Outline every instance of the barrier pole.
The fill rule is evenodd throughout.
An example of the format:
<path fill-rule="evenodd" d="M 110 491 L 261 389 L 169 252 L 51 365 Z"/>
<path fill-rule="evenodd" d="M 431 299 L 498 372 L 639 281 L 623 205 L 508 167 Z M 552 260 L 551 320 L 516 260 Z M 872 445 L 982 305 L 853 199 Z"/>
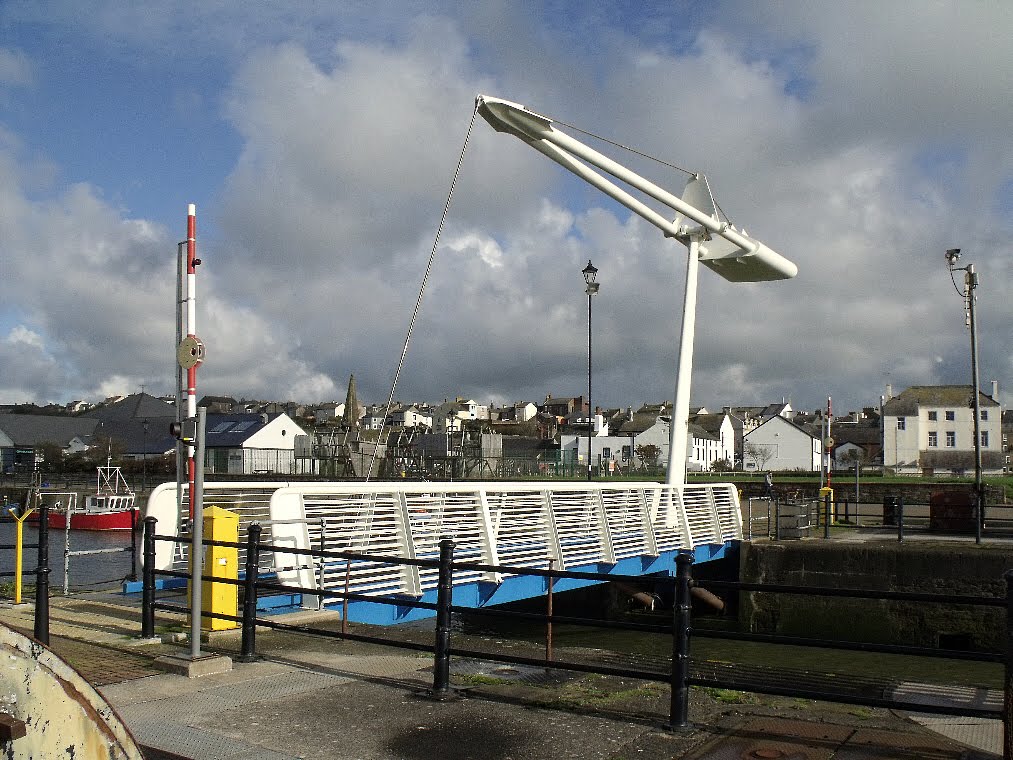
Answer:
<path fill-rule="evenodd" d="M 239 658 L 239 662 L 253 662 L 258 659 L 255 652 L 256 620 L 258 590 L 257 586 L 259 571 L 259 548 L 262 531 L 262 526 L 258 523 L 254 523 L 249 526 L 248 531 L 246 562 L 244 584 L 244 596 L 242 616 L 242 635 L 241 652 Z"/>
<path fill-rule="evenodd" d="M 40 505 L 39 512 L 38 543 L 38 559 L 35 601 L 34 634 L 35 639 L 49 647 L 49 562 L 48 505 L 44 502 Z"/>
<path fill-rule="evenodd" d="M 437 595 L 436 635 L 433 674 L 433 687 L 430 695 L 438 699 L 447 698 L 450 694 L 449 686 L 451 605 L 452 601 L 452 569 L 455 544 L 453 540 L 445 538 L 440 541 L 440 558 Z"/>
<path fill-rule="evenodd" d="M 144 518 L 143 525 L 142 552 L 142 625 L 141 638 L 154 638 L 155 565 L 155 542 L 154 538 L 157 519 L 152 516 Z"/>
<path fill-rule="evenodd" d="M 8 512 L 12 516 L 16 523 L 15 562 L 14 589 L 14 603 L 19 605 L 22 601 L 23 583 L 23 540 L 24 536 L 23 523 L 35 509 L 30 507 L 19 517 L 14 509 L 8 507 Z"/>
<path fill-rule="evenodd" d="M 901 496 L 897 498 L 897 512 L 898 542 L 903 542 L 904 518 L 904 510 L 903 497 Z"/>
<path fill-rule="evenodd" d="M 673 609 L 673 629 L 671 679 L 671 696 L 669 728 L 673 730 L 687 730 L 690 726 L 688 719 L 689 687 L 687 683 L 689 675 L 689 658 L 691 611 L 690 585 L 693 556 L 687 553 L 680 553 L 676 558 L 677 567 L 675 593 L 675 603 Z"/>

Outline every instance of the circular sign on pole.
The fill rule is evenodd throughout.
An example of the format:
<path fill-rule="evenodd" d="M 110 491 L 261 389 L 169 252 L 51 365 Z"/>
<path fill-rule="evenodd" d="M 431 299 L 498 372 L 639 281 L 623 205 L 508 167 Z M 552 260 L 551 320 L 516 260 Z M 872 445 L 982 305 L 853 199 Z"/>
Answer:
<path fill-rule="evenodd" d="M 834 446 L 834 439 L 829 436 L 824 438 L 823 444 L 825 448 L 830 448 Z"/>
<path fill-rule="evenodd" d="M 199 339 L 194 336 L 188 336 L 181 341 L 177 351 L 177 359 L 180 366 L 184 369 L 189 369 L 195 367 L 205 359 L 205 348 L 203 343 Z"/>

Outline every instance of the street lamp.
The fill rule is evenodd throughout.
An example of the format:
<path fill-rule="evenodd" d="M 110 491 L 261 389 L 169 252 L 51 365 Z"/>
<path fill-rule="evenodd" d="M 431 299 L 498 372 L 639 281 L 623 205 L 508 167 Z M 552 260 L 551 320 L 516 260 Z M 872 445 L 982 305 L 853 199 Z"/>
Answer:
<path fill-rule="evenodd" d="M 148 419 L 144 419 L 142 423 L 142 492 L 147 491 L 147 483 L 146 460 L 147 446 L 146 442 L 149 425 Z"/>
<path fill-rule="evenodd" d="M 589 259 L 587 266 L 582 271 L 586 287 L 586 293 L 588 297 L 588 436 L 588 454 L 587 477 L 588 481 L 592 480 L 593 471 L 592 452 L 593 420 L 594 412 L 591 393 L 592 385 L 592 333 L 591 329 L 592 323 L 592 296 L 598 293 L 599 285 L 595 280 L 597 271 Z"/>
<path fill-rule="evenodd" d="M 954 286 L 964 299 L 966 318 L 966 324 L 969 328 L 971 340 L 972 390 L 972 404 L 974 419 L 975 483 L 975 529 L 976 543 L 980 543 L 984 516 L 984 491 L 982 479 L 981 433 L 980 426 L 981 417 L 979 391 L 980 385 L 977 346 L 977 337 L 975 313 L 975 290 L 978 284 L 978 277 L 973 264 L 962 267 L 955 266 L 960 257 L 960 248 L 946 250 L 945 256 Z M 956 271 L 965 271 L 963 291 L 958 288 L 952 274 Z"/>

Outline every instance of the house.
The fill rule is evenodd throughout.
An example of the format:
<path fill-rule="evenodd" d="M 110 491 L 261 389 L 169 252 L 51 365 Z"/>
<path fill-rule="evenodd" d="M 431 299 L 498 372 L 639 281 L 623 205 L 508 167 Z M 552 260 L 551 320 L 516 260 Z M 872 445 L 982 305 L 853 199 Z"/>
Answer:
<path fill-rule="evenodd" d="M 587 405 L 586 401 L 582 396 L 565 398 L 561 397 L 554 397 L 549 393 L 540 409 L 541 412 L 561 418 L 568 417 L 576 411 L 582 411 L 586 409 Z"/>
<path fill-rule="evenodd" d="M 169 433 L 169 426 L 176 418 L 175 405 L 144 393 L 130 395 L 118 401 L 90 409 L 83 416 L 99 420 L 101 425 L 96 434 L 116 441 L 124 458 L 139 460 L 161 456 L 175 451 L 176 439 Z"/>
<path fill-rule="evenodd" d="M 433 431 L 440 433 L 460 431 L 463 426 L 464 422 L 488 417 L 488 406 L 481 406 L 485 411 L 485 416 L 480 418 L 480 405 L 473 400 L 458 397 L 453 401 L 446 401 L 434 409 L 431 423 Z"/>
<path fill-rule="evenodd" d="M 79 417 L 10 414 L 0 415 L 0 466 L 4 473 L 31 471 L 43 461 L 43 447 L 49 445 L 57 446 L 66 455 L 86 451 L 96 437 L 100 422 L 95 419 Z"/>
<path fill-rule="evenodd" d="M 747 470 L 784 471 L 794 470 L 805 471 L 820 471 L 823 454 L 822 440 L 783 416 L 775 414 L 744 434 L 742 451 L 743 469 Z"/>
<path fill-rule="evenodd" d="M 709 413 L 704 412 L 689 416 L 689 421 L 703 430 L 712 438 L 718 442 L 716 457 L 711 462 L 711 466 L 716 461 L 724 460 L 732 467 L 738 455 L 735 449 L 735 429 L 730 414 L 725 412 L 717 413 Z M 711 469 L 710 465 L 706 469 Z"/>
<path fill-rule="evenodd" d="M 687 471 L 695 471 L 699 472 L 711 470 L 715 462 L 719 459 L 720 443 L 717 437 L 694 422 L 690 422 L 688 426 Z"/>
<path fill-rule="evenodd" d="M 233 397 L 206 395 L 197 402 L 197 407 L 204 407 L 209 414 L 229 414 L 240 411 L 240 404 Z"/>
<path fill-rule="evenodd" d="M 948 385 L 944 386 L 911 386 L 895 397 L 888 398 L 883 405 L 883 465 L 900 474 L 938 475 L 945 474 L 958 476 L 975 471 L 974 409 L 972 389 L 970 385 Z M 982 471 L 989 474 L 1001 474 L 1005 463 L 1005 455 L 1002 449 L 1001 406 L 995 399 L 978 391 L 978 403 L 981 415 L 979 422 Z M 998 391 L 993 383 L 993 394 Z"/>
<path fill-rule="evenodd" d="M 285 413 L 275 415 L 242 413 L 225 415 L 208 415 L 206 422 L 205 447 L 205 469 L 206 473 L 253 474 L 273 473 L 288 474 L 295 472 L 295 437 L 307 434 Z"/>
<path fill-rule="evenodd" d="M 433 423 L 433 417 L 431 413 L 427 414 L 418 405 L 411 405 L 406 407 L 401 407 L 391 412 L 388 423 L 391 428 L 431 428 Z"/>

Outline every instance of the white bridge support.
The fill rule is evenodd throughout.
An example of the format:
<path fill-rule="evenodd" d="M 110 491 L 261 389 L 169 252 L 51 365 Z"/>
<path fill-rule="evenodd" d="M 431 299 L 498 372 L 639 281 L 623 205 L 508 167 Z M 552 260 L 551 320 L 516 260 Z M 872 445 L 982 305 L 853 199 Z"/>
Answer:
<path fill-rule="evenodd" d="M 459 482 L 394 482 L 262 483 L 205 482 L 204 502 L 240 513 L 240 537 L 253 521 L 264 525 L 263 542 L 277 546 L 434 560 L 439 558 L 439 542 L 446 537 L 454 540 L 456 561 L 546 569 L 551 558 L 558 569 L 617 564 L 624 559 L 657 557 L 662 553 L 724 543 L 743 538 L 738 491 L 731 483 L 667 485 L 641 482 L 605 483 Z M 420 596 L 437 587 L 437 569 L 364 561 L 331 560 L 321 563 L 280 550 L 262 555 L 262 570 L 277 572 L 280 580 L 307 588 L 343 591 L 347 574 L 349 591 L 362 594 Z M 175 484 L 164 484 L 153 491 L 144 514 L 158 518 L 157 533 L 176 534 L 189 509 L 176 507 Z M 168 542 L 157 542 L 157 569 L 185 567 L 184 552 L 174 552 Z M 498 585 L 505 579 L 499 572 L 460 571 L 454 574 L 455 585 L 481 581 Z"/>

